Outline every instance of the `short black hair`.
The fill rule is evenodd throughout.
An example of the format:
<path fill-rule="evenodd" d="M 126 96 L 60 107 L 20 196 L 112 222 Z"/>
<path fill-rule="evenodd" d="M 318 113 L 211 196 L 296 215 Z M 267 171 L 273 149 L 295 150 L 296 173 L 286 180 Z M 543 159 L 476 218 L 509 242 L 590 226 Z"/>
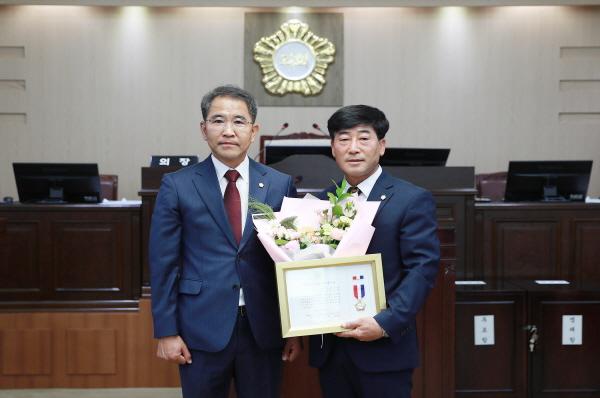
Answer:
<path fill-rule="evenodd" d="M 230 97 L 235 99 L 239 99 L 245 102 L 251 117 L 251 122 L 254 123 L 257 115 L 257 106 L 254 97 L 247 91 L 234 85 L 224 85 L 216 88 L 207 93 L 202 99 L 201 104 L 201 109 L 203 117 L 206 120 L 210 108 L 214 99 L 218 97 Z"/>
<path fill-rule="evenodd" d="M 384 138 L 389 128 L 389 123 L 384 113 L 377 108 L 365 105 L 352 105 L 343 107 L 338 110 L 329 118 L 327 126 L 332 141 L 338 132 L 355 127 L 359 125 L 366 125 L 373 128 L 379 140 Z"/>

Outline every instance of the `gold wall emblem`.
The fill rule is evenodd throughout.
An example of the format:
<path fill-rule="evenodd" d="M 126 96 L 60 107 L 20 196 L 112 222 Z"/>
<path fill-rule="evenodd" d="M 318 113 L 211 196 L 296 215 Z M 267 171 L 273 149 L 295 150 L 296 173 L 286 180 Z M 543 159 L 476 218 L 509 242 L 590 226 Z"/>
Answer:
<path fill-rule="evenodd" d="M 299 93 L 306 96 L 316 95 L 321 92 L 326 82 L 325 76 L 328 65 L 334 61 L 335 47 L 328 39 L 319 37 L 310 31 L 308 24 L 296 19 L 292 19 L 283 23 L 278 31 L 270 36 L 261 38 L 254 46 L 254 60 L 259 63 L 263 76 L 262 82 L 264 86 L 271 94 L 284 95 L 288 93 Z"/>

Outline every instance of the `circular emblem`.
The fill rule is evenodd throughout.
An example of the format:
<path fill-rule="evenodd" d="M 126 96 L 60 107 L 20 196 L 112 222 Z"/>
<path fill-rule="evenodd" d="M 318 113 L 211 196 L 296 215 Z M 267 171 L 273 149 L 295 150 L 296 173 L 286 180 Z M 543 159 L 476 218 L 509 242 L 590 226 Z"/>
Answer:
<path fill-rule="evenodd" d="M 316 64 L 316 57 L 311 47 L 306 43 L 299 40 L 291 40 L 281 44 L 274 52 L 273 56 L 274 60 L 274 66 L 278 74 L 284 78 L 293 81 L 298 81 L 306 78 L 313 72 Z"/>
<path fill-rule="evenodd" d="M 254 60 L 259 63 L 263 76 L 262 82 L 269 93 L 280 95 L 284 95 L 288 93 L 298 93 L 308 96 L 315 95 L 321 92 L 326 82 L 325 76 L 328 65 L 334 61 L 335 47 L 328 39 L 318 37 L 310 31 L 308 24 L 296 19 L 292 19 L 282 24 L 279 30 L 269 37 L 263 37 L 254 46 Z"/>

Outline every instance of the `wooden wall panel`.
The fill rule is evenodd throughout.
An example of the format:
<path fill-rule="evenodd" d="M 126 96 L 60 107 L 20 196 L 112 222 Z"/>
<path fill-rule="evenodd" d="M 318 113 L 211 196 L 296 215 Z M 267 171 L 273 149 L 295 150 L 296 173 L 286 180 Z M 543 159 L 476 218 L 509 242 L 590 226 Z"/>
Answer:
<path fill-rule="evenodd" d="M 482 295 L 478 297 L 471 297 L 467 294 L 462 294 L 457 298 L 456 321 L 456 352 L 460 354 L 456 358 L 456 397 L 492 397 L 501 396 L 517 398 L 524 397 L 526 392 L 526 357 L 525 348 L 526 332 L 523 328 L 525 321 L 525 305 L 523 295 L 509 295 L 491 294 L 486 297 Z M 482 345 L 478 346 L 474 345 L 474 319 L 475 315 L 493 315 L 495 319 L 495 345 Z"/>
<path fill-rule="evenodd" d="M 502 278 L 506 277 L 517 278 L 534 278 L 538 275 L 559 276 L 560 263 L 559 246 L 560 240 L 558 224 L 555 220 L 532 220 L 527 222 L 519 221 L 498 221 L 494 227 L 496 234 L 496 247 L 498 251 L 493 260 L 495 265 L 502 264 L 503 268 L 496 268 L 494 275 Z"/>
<path fill-rule="evenodd" d="M 7 375 L 0 372 L 0 388 L 20 388 L 67 387 L 80 388 L 127 387 L 178 387 L 179 381 L 177 365 L 165 362 L 155 357 L 156 343 L 152 336 L 152 325 L 150 307 L 150 300 L 141 300 L 139 312 L 104 312 L 100 313 L 88 312 L 42 312 L 0 313 L 0 331 L 16 329 L 21 330 L 52 330 L 51 342 L 44 345 L 52 348 L 52 358 L 49 373 L 42 375 Z M 90 362 L 97 354 L 97 359 L 104 363 L 95 365 Z M 115 351 L 108 351 L 107 359 L 103 359 L 106 350 L 113 346 Z M 72 343 L 77 345 L 73 348 L 67 348 Z M 2 353 L 2 362 L 6 356 Z"/>
<path fill-rule="evenodd" d="M 442 265 L 434 288 L 428 297 L 423 310 L 417 315 L 417 331 L 421 354 L 421 364 L 427 364 L 416 369 L 413 376 L 413 398 L 439 398 L 452 396 L 454 383 L 453 360 L 454 344 L 452 340 L 454 319 L 454 273 L 449 271 Z"/>
<path fill-rule="evenodd" d="M 0 254 L 0 292 L 10 292 L 26 294 L 30 294 L 41 291 L 42 287 L 42 277 L 41 262 L 38 255 L 40 243 L 41 223 L 37 221 L 18 220 L 16 221 L 10 220 L 5 223 L 5 230 L 4 241 L 5 249 Z"/>
<path fill-rule="evenodd" d="M 141 281 L 140 258 L 141 251 L 139 234 L 140 222 L 139 207 L 135 205 L 112 206 L 76 205 L 63 205 L 59 206 L 14 204 L 0 206 L 0 215 L 7 220 L 0 257 L 0 305 L 1 309 L 47 308 L 129 308 L 137 306 Z"/>
<path fill-rule="evenodd" d="M 298 358 L 293 363 L 284 363 L 283 370 L 282 393 L 282 397 L 289 398 L 321 398 L 321 394 L 317 369 L 313 368 L 308 365 L 308 338 L 303 337 L 304 349 Z M 235 397 L 235 394 L 230 394 L 230 397 Z"/>
<path fill-rule="evenodd" d="M 600 281 L 600 219 L 594 220 L 577 220 L 573 222 L 574 233 L 572 235 L 574 239 L 572 247 L 574 268 L 579 280 L 591 280 Z"/>
<path fill-rule="evenodd" d="M 477 204 L 475 211 L 475 232 L 474 259 L 478 269 L 474 277 L 486 279 L 508 278 L 515 279 L 565 279 L 575 281 L 595 281 L 600 283 L 600 268 L 597 261 L 600 256 L 600 205 L 573 202 L 557 204 L 543 203 L 499 203 Z"/>
<path fill-rule="evenodd" d="M 121 229 L 113 223 L 99 222 L 78 222 L 58 221 L 52 223 L 53 268 L 55 272 L 54 277 L 55 284 L 54 288 L 58 291 L 117 291 L 122 289 L 123 283 L 118 271 L 123 269 L 122 256 L 119 255 L 122 250 L 121 244 L 122 238 Z"/>
<path fill-rule="evenodd" d="M 5 264 L 8 259 L 9 243 L 7 238 L 6 229 L 6 219 L 1 217 L 0 218 L 0 264 L 1 264 Z M 2 273 L 2 266 L 0 265 L 0 276 Z"/>
<path fill-rule="evenodd" d="M 139 312 L 131 313 L 106 312 L 100 313 L 81 312 L 63 313 L 0 313 L 0 330 L 9 330 L 13 328 L 24 330 L 47 328 L 52 330 L 52 341 L 43 344 L 47 347 L 53 347 L 53 356 L 46 366 L 47 374 L 43 375 L 32 374 L 18 375 L 0 373 L 0 388 L 33 388 L 56 387 L 88 388 L 119 387 L 177 387 L 179 383 L 178 366 L 155 358 L 156 342 L 152 336 L 150 300 L 141 299 Z M 444 365 L 444 361 L 452 359 L 452 355 L 442 353 L 441 347 L 449 343 L 445 339 L 453 337 L 449 329 L 440 325 L 454 315 L 448 314 L 448 305 L 442 314 L 437 311 L 428 315 L 419 315 L 418 327 L 424 356 L 433 369 L 425 374 L 422 368 L 415 373 L 415 397 L 429 398 L 442 397 L 443 387 L 437 383 L 448 378 L 452 368 Z M 284 365 L 283 397 L 290 398 L 319 397 L 320 391 L 316 369 L 308 367 L 308 346 L 296 362 Z M 441 272 L 437 287 L 425 308 L 437 307 L 437 302 L 443 299 L 448 301 L 452 308 L 453 294 L 441 288 L 441 284 L 452 285 Z M 433 336 L 433 343 L 422 345 Z M 431 377 L 436 377 L 435 382 L 431 383 Z"/>
<path fill-rule="evenodd" d="M 52 333 L 51 329 L 4 329 L 0 331 L 1 374 L 4 376 L 22 376 L 47 375 L 51 373 L 52 369 L 51 363 L 53 354 Z"/>
<path fill-rule="evenodd" d="M 66 373 L 70 375 L 99 374 L 117 374 L 117 331 L 114 329 L 68 329 L 66 332 Z M 127 358 L 121 358 L 123 362 Z"/>
<path fill-rule="evenodd" d="M 582 294 L 578 297 L 552 297 L 551 293 L 532 300 L 530 313 L 532 317 L 532 322 L 538 326 L 540 333 L 540 338 L 532 359 L 531 393 L 533 398 L 575 397 L 586 398 L 600 397 L 600 380 L 597 373 L 600 368 L 600 340 L 597 333 L 600 328 L 600 303 L 598 291 L 593 294 Z M 582 345 L 562 345 L 562 315 L 579 315 L 583 316 L 582 325 Z"/>

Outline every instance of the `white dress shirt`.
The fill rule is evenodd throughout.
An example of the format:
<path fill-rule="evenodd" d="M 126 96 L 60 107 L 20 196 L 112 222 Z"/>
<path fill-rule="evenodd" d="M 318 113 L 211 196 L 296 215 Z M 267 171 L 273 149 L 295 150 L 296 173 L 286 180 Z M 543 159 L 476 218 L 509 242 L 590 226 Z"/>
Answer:
<path fill-rule="evenodd" d="M 242 220 L 241 230 L 243 235 L 248 209 L 249 185 L 249 158 L 246 156 L 242 162 L 235 169 L 240 175 L 236 182 L 236 186 L 240 194 L 241 208 L 241 222 Z M 225 177 L 226 172 L 233 169 L 218 160 L 215 156 L 211 155 L 212 162 L 215 168 L 217 177 L 221 191 L 223 197 L 228 183 Z M 239 306 L 245 305 L 242 288 L 240 288 Z"/>
<path fill-rule="evenodd" d="M 382 169 L 379 165 L 374 173 L 357 185 L 360 190 L 360 194 L 358 195 L 358 199 L 363 201 L 367 200 L 377 180 L 382 173 Z M 351 186 L 347 181 L 347 191 Z"/>

